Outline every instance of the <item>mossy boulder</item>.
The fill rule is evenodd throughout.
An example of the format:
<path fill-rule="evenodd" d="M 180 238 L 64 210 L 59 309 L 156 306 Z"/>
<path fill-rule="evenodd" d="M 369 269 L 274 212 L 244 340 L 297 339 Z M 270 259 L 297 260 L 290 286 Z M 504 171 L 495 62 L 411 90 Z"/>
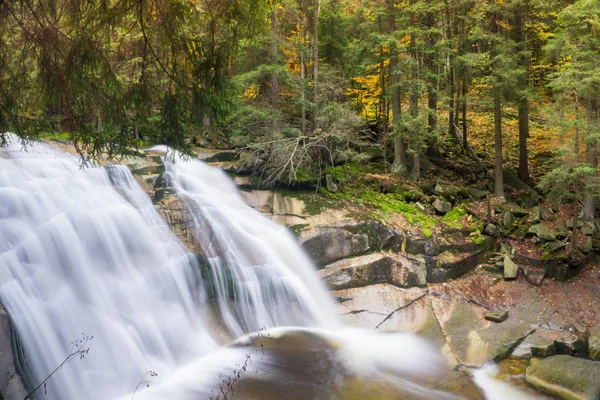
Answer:
<path fill-rule="evenodd" d="M 529 227 L 528 233 L 537 237 L 542 240 L 547 241 L 552 241 L 556 240 L 556 235 L 552 229 L 545 225 L 541 224 L 537 224 Z"/>
<path fill-rule="evenodd" d="M 600 396 L 600 362 L 581 359 L 566 355 L 555 355 L 542 360 L 528 367 L 526 371 L 526 379 L 528 383 L 539 389 L 564 399 L 575 400 L 597 400 Z"/>

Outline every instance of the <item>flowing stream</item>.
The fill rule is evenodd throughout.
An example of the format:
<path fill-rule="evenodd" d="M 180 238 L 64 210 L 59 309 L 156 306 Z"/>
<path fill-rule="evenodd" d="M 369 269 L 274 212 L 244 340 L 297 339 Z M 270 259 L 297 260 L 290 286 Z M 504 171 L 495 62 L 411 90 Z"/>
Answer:
<path fill-rule="evenodd" d="M 0 300 L 11 316 L 25 355 L 21 361 L 31 387 L 45 379 L 73 351 L 73 340 L 91 338 L 83 345 L 90 351 L 63 366 L 51 379 L 40 398 L 57 399 L 223 399 L 231 397 L 218 395 L 227 379 L 243 368 L 248 385 L 244 399 L 310 399 L 361 398 L 344 395 L 359 378 L 376 380 L 375 391 L 382 385 L 400 390 L 410 398 L 453 398 L 413 382 L 437 371 L 441 363 L 426 344 L 413 336 L 398 334 L 378 335 L 374 332 L 346 328 L 338 321 L 333 303 L 309 260 L 289 232 L 246 205 L 227 175 L 198 161 L 165 157 L 166 177 L 191 214 L 195 238 L 204 251 L 212 286 L 208 288 L 197 258 L 177 238 L 125 166 L 80 168 L 77 158 L 41 143 L 22 151 L 17 143 L 0 151 Z M 224 326 L 232 342 L 226 346 L 215 332 L 216 319 Z"/>

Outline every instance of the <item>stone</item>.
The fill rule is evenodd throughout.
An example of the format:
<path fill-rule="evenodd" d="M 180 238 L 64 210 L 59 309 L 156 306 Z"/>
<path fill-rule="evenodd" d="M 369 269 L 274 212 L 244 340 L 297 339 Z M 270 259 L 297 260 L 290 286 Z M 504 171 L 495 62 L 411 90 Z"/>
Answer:
<path fill-rule="evenodd" d="M 541 210 L 539 206 L 535 206 L 531 211 L 531 222 L 535 223 L 533 224 L 539 224 L 537 223 L 541 222 Z"/>
<path fill-rule="evenodd" d="M 512 212 L 507 210 L 505 210 L 502 214 L 502 225 L 504 229 L 509 230 L 513 227 L 514 221 L 514 216 Z"/>
<path fill-rule="evenodd" d="M 305 202 L 297 198 L 290 196 L 285 196 L 279 192 L 275 192 L 272 199 L 272 211 L 274 215 L 283 215 L 298 216 L 302 217 L 307 215 L 306 206 Z"/>
<path fill-rule="evenodd" d="M 446 214 L 452 210 L 452 206 L 450 202 L 439 199 L 436 199 L 433 203 L 433 208 L 434 206 L 435 210 L 442 214 Z"/>
<path fill-rule="evenodd" d="M 491 311 L 486 313 L 485 315 L 485 319 L 491 321 L 500 323 L 501 322 L 505 321 L 508 317 L 508 311 L 505 311 L 500 310 L 496 311 Z"/>
<path fill-rule="evenodd" d="M 340 192 L 339 191 L 339 189 L 335 181 L 334 175 L 328 174 L 326 176 L 326 187 L 329 192 L 334 193 Z"/>
<path fill-rule="evenodd" d="M 497 235 L 498 231 L 497 225 L 490 223 L 488 224 L 487 224 L 484 230 L 484 234 L 495 237 Z"/>
<path fill-rule="evenodd" d="M 566 221 L 566 225 L 568 229 L 573 229 L 574 223 L 572 218 L 570 218 Z M 583 219 L 578 219 L 577 222 L 577 227 L 580 228 L 584 226 L 584 222 Z"/>
<path fill-rule="evenodd" d="M 556 234 L 548 227 L 542 224 L 538 224 L 531 226 L 528 231 L 528 233 L 533 235 L 544 241 L 552 241 L 556 240 Z"/>
<path fill-rule="evenodd" d="M 564 220 L 563 219 L 559 219 L 556 223 L 559 234 L 556 236 L 562 239 L 567 237 L 569 233 L 568 228 Z"/>
<path fill-rule="evenodd" d="M 536 286 L 540 286 L 545 278 L 546 276 L 546 270 L 543 268 L 529 266 L 522 268 L 523 274 L 528 282 Z"/>
<path fill-rule="evenodd" d="M 504 184 L 509 187 L 516 190 L 519 194 L 518 199 L 519 204 L 523 207 L 532 207 L 538 204 L 539 200 L 539 195 L 536 191 L 521 180 L 508 168 L 504 168 L 502 172 L 503 172 L 503 176 Z"/>
<path fill-rule="evenodd" d="M 7 400 L 20 400 L 25 398 L 27 394 L 24 388 L 21 378 L 16 372 L 15 361 L 12 346 L 13 340 L 10 319 L 9 315 L 1 305 L 0 307 L 0 394 L 0 398 Z"/>
<path fill-rule="evenodd" d="M 554 340 L 535 332 L 524 340 L 515 350 L 511 356 L 511 358 L 516 358 L 529 359 L 533 357 L 540 357 L 545 358 L 553 355 L 556 353 L 556 349 Z"/>
<path fill-rule="evenodd" d="M 600 360 L 600 327 L 596 326 L 591 332 L 590 336 L 588 340 L 588 354 L 591 359 L 596 360 Z"/>
<path fill-rule="evenodd" d="M 375 253 L 367 255 L 342 260 L 330 265 L 319 271 L 321 278 L 325 280 L 331 290 L 338 290 L 369 286 L 375 284 L 386 283 L 401 287 L 426 286 L 426 264 L 416 258 L 393 254 Z"/>
<path fill-rule="evenodd" d="M 470 196 L 474 199 L 476 200 L 480 200 L 486 197 L 486 192 L 480 189 L 474 188 L 470 188 L 469 191 Z"/>
<path fill-rule="evenodd" d="M 371 222 L 316 228 L 302 232 L 299 241 L 317 265 L 321 267 L 342 259 L 362 255 L 369 252 L 387 250 L 399 253 L 404 242 L 404 233 L 381 224 Z"/>
<path fill-rule="evenodd" d="M 581 359 L 566 355 L 556 355 L 544 359 L 530 366 L 526 370 L 526 379 L 528 383 L 541 390 L 565 399 L 582 400 L 590 400 L 597 399 L 600 394 L 600 362 Z"/>
<path fill-rule="evenodd" d="M 565 249 L 566 245 L 564 242 L 560 241 L 554 241 L 552 242 L 547 242 L 543 247 L 549 251 L 551 253 L 559 252 L 561 250 Z"/>
<path fill-rule="evenodd" d="M 584 235 L 588 236 L 592 236 L 594 232 L 594 230 L 592 226 L 588 224 L 587 224 L 581 228 L 581 233 Z"/>
<path fill-rule="evenodd" d="M 516 279 L 518 274 L 518 267 L 516 263 L 514 263 L 508 255 L 504 255 L 504 278 L 507 279 Z"/>
<path fill-rule="evenodd" d="M 591 253 L 593 249 L 593 240 L 591 237 L 587 236 L 584 240 L 584 241 L 581 247 L 581 251 L 585 254 Z"/>
<path fill-rule="evenodd" d="M 424 213 L 426 210 L 425 208 L 421 203 L 417 202 L 416 201 L 415 205 L 418 210 Z"/>
<path fill-rule="evenodd" d="M 454 202 L 460 197 L 461 193 L 460 189 L 455 186 L 446 183 L 442 184 L 438 182 L 435 186 L 433 194 L 446 200 L 452 202 Z"/>

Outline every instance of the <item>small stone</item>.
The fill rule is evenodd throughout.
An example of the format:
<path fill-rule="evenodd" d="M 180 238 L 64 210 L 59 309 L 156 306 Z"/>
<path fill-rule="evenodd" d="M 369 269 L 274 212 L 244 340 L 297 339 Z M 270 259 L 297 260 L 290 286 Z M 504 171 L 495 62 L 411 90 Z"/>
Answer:
<path fill-rule="evenodd" d="M 502 213 L 502 225 L 504 229 L 510 230 L 512 227 L 514 223 L 514 216 L 512 212 L 507 210 Z"/>
<path fill-rule="evenodd" d="M 541 210 L 539 206 L 535 206 L 531 211 L 531 221 L 535 224 L 539 223 L 541 220 Z"/>
<path fill-rule="evenodd" d="M 498 229 L 496 225 L 489 223 L 491 224 L 487 224 L 484 230 L 484 234 L 485 234 L 489 236 L 496 236 Z"/>
<path fill-rule="evenodd" d="M 482 190 L 475 188 L 470 188 L 469 191 L 470 196 L 475 199 L 478 200 L 480 200 L 486 197 L 486 192 L 485 192 Z"/>
<path fill-rule="evenodd" d="M 433 206 L 436 210 L 437 211 L 442 214 L 446 214 L 452 210 L 452 206 L 450 202 L 449 202 L 443 200 L 437 199 L 433 202 Z"/>
<path fill-rule="evenodd" d="M 492 311 L 485 314 L 485 319 L 491 321 L 500 323 L 501 322 L 505 321 L 508 317 L 508 311 L 505 311 L 499 310 L 497 311 Z"/>
<path fill-rule="evenodd" d="M 600 360 L 600 327 L 595 327 L 597 328 L 593 329 L 589 338 L 588 346 L 589 356 L 592 359 L 596 360 Z"/>
<path fill-rule="evenodd" d="M 535 286 L 540 286 L 545 278 L 546 276 L 546 270 L 542 268 L 524 267 L 523 269 L 523 273 L 527 281 Z"/>
<path fill-rule="evenodd" d="M 504 269 L 504 262 L 502 261 L 496 261 L 495 264 L 496 268 L 500 269 L 500 270 Z"/>
<path fill-rule="evenodd" d="M 326 177 L 326 187 L 329 192 L 334 193 L 336 193 L 340 190 L 335 182 L 335 178 L 331 174 L 327 174 Z"/>
<path fill-rule="evenodd" d="M 516 279 L 518 274 L 518 268 L 517 264 L 512 261 L 509 256 L 505 256 L 504 259 L 504 275 L 505 279 Z"/>
<path fill-rule="evenodd" d="M 593 248 L 593 241 L 591 237 L 587 236 L 584 241 L 583 245 L 581 247 L 581 251 L 586 254 L 592 252 Z"/>
<path fill-rule="evenodd" d="M 569 232 L 566 224 L 564 220 L 560 219 L 558 220 L 557 221 L 557 228 L 560 234 L 556 235 L 560 238 L 565 238 L 568 236 Z"/>
<path fill-rule="evenodd" d="M 425 212 L 426 211 L 425 206 L 418 202 L 416 202 L 415 205 L 418 210 L 422 212 Z"/>
<path fill-rule="evenodd" d="M 587 236 L 592 236 L 594 232 L 594 230 L 592 226 L 588 224 L 587 224 L 581 228 L 581 233 L 582 233 Z"/>

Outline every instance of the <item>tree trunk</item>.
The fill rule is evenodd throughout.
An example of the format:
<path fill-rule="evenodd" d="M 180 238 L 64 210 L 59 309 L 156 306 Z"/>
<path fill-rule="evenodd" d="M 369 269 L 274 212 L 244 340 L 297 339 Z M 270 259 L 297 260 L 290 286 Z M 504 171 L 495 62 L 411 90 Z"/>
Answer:
<path fill-rule="evenodd" d="M 502 155 L 502 137 L 501 96 L 501 90 L 496 82 L 494 85 L 494 107 L 495 153 L 495 196 L 498 198 L 504 198 L 503 179 L 503 173 L 502 168 L 503 164 Z"/>
<path fill-rule="evenodd" d="M 313 44 L 312 48 L 313 54 L 313 102 L 314 106 L 313 111 L 313 129 L 317 129 L 318 105 L 318 85 L 319 63 L 318 51 L 319 47 L 318 28 L 318 19 L 320 8 L 320 0 L 314 0 L 313 11 Z"/>
<path fill-rule="evenodd" d="M 390 76 L 391 96 L 392 118 L 393 130 L 394 134 L 393 138 L 394 154 L 394 164 L 399 171 L 405 172 L 407 169 L 406 150 L 403 136 L 400 130 L 400 123 L 402 115 L 401 102 L 401 94 L 399 78 L 397 69 L 398 67 L 398 51 L 397 46 L 393 45 L 390 48 Z M 386 0 L 388 20 L 389 29 L 392 34 L 396 32 L 397 27 L 396 24 L 394 3 L 393 0 Z"/>
<path fill-rule="evenodd" d="M 593 221 L 595 214 L 595 210 L 596 202 L 593 193 L 593 187 L 595 179 L 594 175 L 589 183 L 584 199 L 585 208 L 584 209 L 584 216 L 587 221 Z M 588 98 L 586 103 L 586 113 L 588 128 L 589 131 L 595 129 L 598 123 L 598 100 L 595 98 Z M 587 161 L 590 167 L 596 170 L 598 166 L 597 147 L 597 141 L 592 133 L 590 138 L 586 142 L 586 149 Z"/>
<path fill-rule="evenodd" d="M 419 92 L 417 88 L 418 70 L 418 65 L 419 60 L 417 56 L 416 43 L 416 31 L 410 31 L 410 54 L 413 59 L 411 75 L 412 82 L 409 99 L 409 111 L 412 118 L 415 119 L 419 116 Z M 413 177 L 416 182 L 420 179 L 420 146 L 421 138 L 417 137 L 420 132 L 412 132 L 414 137 L 411 138 L 413 145 Z M 411 27 L 415 27 L 416 19 L 413 11 L 410 13 Z M 414 0 L 411 0 L 409 4 L 414 5 Z"/>
<path fill-rule="evenodd" d="M 526 52 L 526 45 L 524 29 L 524 16 L 526 12 L 527 0 L 515 8 L 515 24 L 514 31 L 517 44 L 517 49 L 519 53 L 519 63 L 526 72 L 520 81 L 518 106 L 519 136 L 519 163 L 518 176 L 524 182 L 529 183 L 530 179 L 528 167 L 528 158 L 527 139 L 529 136 L 529 103 L 527 94 L 529 62 Z"/>
<path fill-rule="evenodd" d="M 571 260 L 575 260 L 575 254 L 577 247 L 577 234 L 578 229 L 577 225 L 578 221 L 578 208 L 577 203 L 576 201 L 573 213 L 573 231 L 571 239 L 571 243 L 570 256 Z"/>
<path fill-rule="evenodd" d="M 468 140 L 467 117 L 467 109 L 468 105 L 467 100 L 467 70 L 465 67 L 464 79 L 462 83 L 461 105 L 462 115 L 462 128 L 463 148 L 466 149 L 468 148 Z"/>
<path fill-rule="evenodd" d="M 300 85 L 301 91 L 300 95 L 301 109 L 301 118 L 302 134 L 306 133 L 306 127 L 307 123 L 306 118 L 306 95 L 305 82 L 306 76 L 305 70 L 304 47 L 304 39 L 305 33 L 303 27 L 303 21 L 301 20 L 298 25 L 299 27 L 299 41 L 298 45 L 299 51 L 300 73 Z"/>
<path fill-rule="evenodd" d="M 273 73 L 271 77 L 272 102 L 272 106 L 276 114 L 273 123 L 273 127 L 276 134 L 279 134 L 281 129 L 281 120 L 279 114 L 280 109 L 279 104 L 279 81 L 277 73 Z M 271 28 L 272 42 L 273 48 L 272 47 L 273 66 L 278 64 L 279 43 L 278 28 L 277 1 L 273 0 L 272 5 Z"/>

